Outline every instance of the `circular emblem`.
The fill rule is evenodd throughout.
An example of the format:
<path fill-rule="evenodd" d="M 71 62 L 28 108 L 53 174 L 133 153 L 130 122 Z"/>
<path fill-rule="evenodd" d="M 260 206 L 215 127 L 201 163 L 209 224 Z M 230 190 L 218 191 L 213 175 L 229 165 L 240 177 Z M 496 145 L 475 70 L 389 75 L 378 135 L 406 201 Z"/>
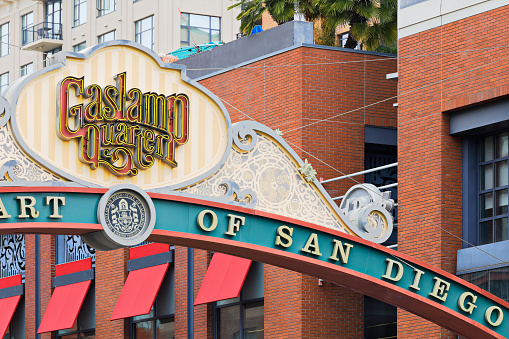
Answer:
<path fill-rule="evenodd" d="M 122 184 L 114 186 L 107 192 L 103 196 L 99 202 L 97 213 L 98 220 L 102 225 L 104 231 L 87 234 L 83 237 L 87 244 L 99 250 L 110 250 L 118 248 L 136 245 L 146 240 L 153 230 L 155 223 L 155 208 L 150 198 L 144 191 L 133 185 Z"/>
<path fill-rule="evenodd" d="M 104 217 L 106 225 L 113 233 L 119 237 L 129 239 L 137 236 L 143 229 L 147 220 L 147 212 L 143 202 L 136 194 L 128 191 L 118 191 L 109 197 L 105 205 L 104 213 Z"/>

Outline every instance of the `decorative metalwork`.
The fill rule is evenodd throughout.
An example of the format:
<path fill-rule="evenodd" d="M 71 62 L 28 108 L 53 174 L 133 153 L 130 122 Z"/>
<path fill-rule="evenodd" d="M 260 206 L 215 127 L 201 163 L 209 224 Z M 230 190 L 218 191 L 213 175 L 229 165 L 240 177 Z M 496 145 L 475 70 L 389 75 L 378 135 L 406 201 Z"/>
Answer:
<path fill-rule="evenodd" d="M 309 163 L 307 159 L 305 159 L 305 161 L 298 169 L 301 174 L 305 176 L 305 179 L 309 182 L 311 182 L 315 180 L 316 178 L 317 171 L 313 169 L 312 165 Z"/>
<path fill-rule="evenodd" d="M 226 200 L 260 210 L 317 224 L 326 227 L 346 232 L 334 210 L 324 200 L 301 176 L 296 170 L 298 166 L 273 138 L 261 132 L 256 133 L 248 128 L 241 128 L 235 127 L 232 133 L 240 139 L 234 138 L 234 147 L 223 167 L 212 176 L 193 185 L 180 189 L 182 192 L 215 198 L 221 200 Z"/>
<path fill-rule="evenodd" d="M 13 234 L 11 235 L 0 235 L 0 278 L 2 278 L 20 274 L 24 277 L 25 271 L 25 237 L 21 234 Z"/>
<path fill-rule="evenodd" d="M 14 139 L 9 126 L 7 125 L 0 127 L 0 167 L 2 172 L 1 174 L 0 181 L 57 181 L 61 180 L 57 176 L 53 175 L 34 162 L 23 153 Z"/>
<path fill-rule="evenodd" d="M 80 236 L 76 235 L 64 235 L 64 240 L 65 250 L 63 258 L 65 263 L 84 259 L 88 258 L 92 258 L 92 261 L 95 262 L 95 249 L 89 246 L 84 242 Z"/>

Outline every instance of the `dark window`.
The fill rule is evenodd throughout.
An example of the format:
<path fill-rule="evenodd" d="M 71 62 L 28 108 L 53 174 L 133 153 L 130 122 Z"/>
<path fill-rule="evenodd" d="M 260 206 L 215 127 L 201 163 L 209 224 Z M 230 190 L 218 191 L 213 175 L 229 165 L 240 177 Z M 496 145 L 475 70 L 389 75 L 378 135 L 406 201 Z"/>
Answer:
<path fill-rule="evenodd" d="M 133 317 L 131 320 L 131 338 L 134 339 L 163 339 L 170 339 L 175 338 L 174 321 L 174 267 L 169 267 L 153 306 L 149 314 Z"/>
<path fill-rule="evenodd" d="M 219 17 L 215 17 L 200 15 L 185 13 L 181 13 L 181 26 L 180 30 L 181 42 L 181 47 L 188 46 L 201 45 L 213 41 L 221 41 L 220 19 Z"/>
<path fill-rule="evenodd" d="M 95 285 L 93 281 L 88 291 L 76 321 L 73 328 L 70 329 L 60 330 L 56 332 L 56 338 L 58 339 L 91 338 L 89 339 L 95 338 Z"/>
<path fill-rule="evenodd" d="M 220 339 L 259 339 L 264 338 L 264 283 L 263 264 L 255 262 L 253 262 L 250 269 L 239 297 L 221 301 L 215 303 L 215 327 L 216 329 L 215 338 Z"/>
<path fill-rule="evenodd" d="M 466 274 L 459 276 L 463 279 L 493 294 L 506 301 L 509 301 L 509 267 L 503 267 L 495 269 L 476 272 Z"/>
<path fill-rule="evenodd" d="M 478 244 L 480 245 L 507 240 L 509 239 L 508 218 L 508 206 L 509 168 L 508 163 L 509 147 L 508 143 L 509 139 L 509 132 L 503 132 L 487 136 L 479 139 L 478 146 Z"/>
<path fill-rule="evenodd" d="M 12 339 L 25 338 L 25 298 L 22 296 L 17 307 L 12 319 L 7 328 L 7 330 L 3 338 L 4 339 Z"/>
<path fill-rule="evenodd" d="M 364 296 L 364 338 L 367 339 L 390 338 L 397 338 L 397 309 L 396 307 L 377 300 L 367 296 Z"/>
<path fill-rule="evenodd" d="M 87 9 L 87 4 L 86 0 L 74 0 L 74 27 L 81 25 L 85 23 L 86 23 L 86 18 L 87 14 L 86 7 Z"/>
<path fill-rule="evenodd" d="M 397 147 L 395 146 L 367 143 L 365 145 L 365 169 L 369 169 L 379 167 L 386 165 L 392 164 L 397 162 Z M 364 182 L 379 187 L 386 186 L 392 184 L 397 183 L 397 166 L 365 174 Z M 392 235 L 383 245 L 390 245 L 397 244 L 397 206 L 395 206 L 392 213 L 394 220 L 394 229 Z M 397 187 L 398 186 L 382 189 L 380 191 L 391 191 L 391 198 L 397 204 Z"/>

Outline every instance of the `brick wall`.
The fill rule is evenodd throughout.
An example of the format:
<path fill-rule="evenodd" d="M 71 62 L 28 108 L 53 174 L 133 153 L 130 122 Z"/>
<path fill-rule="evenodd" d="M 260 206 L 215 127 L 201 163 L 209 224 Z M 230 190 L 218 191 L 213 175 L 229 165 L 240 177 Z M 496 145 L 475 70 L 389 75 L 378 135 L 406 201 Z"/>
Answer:
<path fill-rule="evenodd" d="M 278 128 L 284 132 L 284 138 L 302 159 L 307 158 L 318 172 L 317 177 L 330 178 L 364 169 L 364 125 L 396 127 L 396 110 L 392 105 L 396 98 L 364 109 L 359 108 L 396 95 L 396 82 L 386 80 L 386 74 L 396 72 L 396 59 L 375 55 L 318 48 L 302 47 L 249 64 L 246 68 L 237 69 L 202 80 L 202 84 L 223 100 L 233 122 L 253 119 L 274 129 Z M 318 279 L 265 264 L 265 313 L 264 318 L 265 336 L 269 338 L 359 338 L 363 337 L 363 296 L 326 282 L 322 286 L 318 286 Z M 355 182 L 342 180 L 326 186 L 332 196 L 343 195 Z M 319 120 L 329 118 L 337 115 L 341 116 L 311 126 L 303 127 Z M 326 163 L 322 163 L 305 152 L 310 153 Z"/>
<path fill-rule="evenodd" d="M 404 38 L 399 40 L 399 83 L 398 160 L 399 204 L 399 250 L 440 268 L 455 274 L 456 264 L 456 251 L 462 247 L 460 241 L 448 232 L 461 237 L 461 138 L 449 136 L 449 116 L 446 111 L 484 102 L 508 94 L 509 62 L 506 49 L 499 46 L 506 46 L 509 27 L 506 22 L 509 12 L 509 6 L 503 7 Z M 400 310 L 398 322 L 398 336 L 405 338 L 456 338 L 452 333 L 415 316 Z"/>

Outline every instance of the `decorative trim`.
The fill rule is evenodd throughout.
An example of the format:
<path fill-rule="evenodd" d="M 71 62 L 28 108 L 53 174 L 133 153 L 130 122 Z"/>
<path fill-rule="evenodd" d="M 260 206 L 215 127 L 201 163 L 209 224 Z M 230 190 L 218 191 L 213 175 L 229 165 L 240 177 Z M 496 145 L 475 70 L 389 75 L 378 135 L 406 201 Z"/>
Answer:
<path fill-rule="evenodd" d="M 22 284 L 20 285 L 18 285 L 0 289 L 0 299 L 8 298 L 10 297 L 22 295 L 24 294 L 24 285 Z"/>
<path fill-rule="evenodd" d="M 165 252 L 156 254 L 127 261 L 127 272 L 141 269 L 149 267 L 161 265 L 163 264 L 174 263 L 173 251 Z"/>
<path fill-rule="evenodd" d="M 95 276 L 93 268 L 88 270 L 86 270 L 77 272 L 54 277 L 53 280 L 52 286 L 53 288 L 61 286 L 73 284 L 86 281 L 94 280 Z"/>

